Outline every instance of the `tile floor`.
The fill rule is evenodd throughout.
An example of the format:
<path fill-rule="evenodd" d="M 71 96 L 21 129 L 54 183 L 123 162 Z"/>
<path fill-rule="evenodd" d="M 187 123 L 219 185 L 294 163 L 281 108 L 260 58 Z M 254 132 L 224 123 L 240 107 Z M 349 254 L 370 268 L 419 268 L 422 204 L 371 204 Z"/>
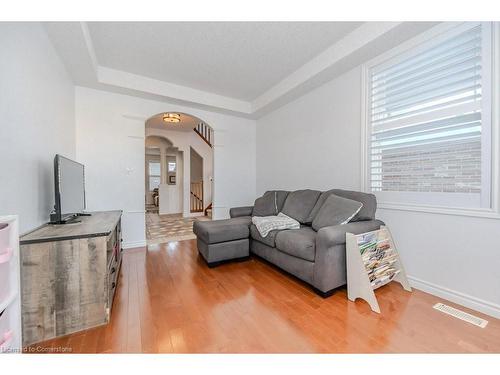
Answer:
<path fill-rule="evenodd" d="M 158 213 L 159 208 L 153 204 L 146 204 L 146 212 L 149 213 Z"/>
<path fill-rule="evenodd" d="M 160 215 L 156 213 L 146 212 L 146 230 L 147 244 L 149 245 L 168 242 L 192 239 L 196 238 L 192 230 L 194 221 L 199 220 L 210 220 L 210 217 L 201 216 L 197 217 L 183 218 L 181 214 L 164 215 Z"/>

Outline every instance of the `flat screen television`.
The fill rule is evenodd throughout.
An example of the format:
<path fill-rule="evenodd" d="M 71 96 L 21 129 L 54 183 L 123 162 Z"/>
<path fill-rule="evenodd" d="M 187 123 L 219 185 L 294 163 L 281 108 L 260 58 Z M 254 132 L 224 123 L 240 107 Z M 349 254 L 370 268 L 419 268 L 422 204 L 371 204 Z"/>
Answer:
<path fill-rule="evenodd" d="M 84 165 L 57 154 L 54 159 L 55 202 L 54 211 L 50 216 L 51 223 L 64 223 L 72 221 L 77 216 L 82 215 L 86 207 L 85 200 L 85 174 Z"/>

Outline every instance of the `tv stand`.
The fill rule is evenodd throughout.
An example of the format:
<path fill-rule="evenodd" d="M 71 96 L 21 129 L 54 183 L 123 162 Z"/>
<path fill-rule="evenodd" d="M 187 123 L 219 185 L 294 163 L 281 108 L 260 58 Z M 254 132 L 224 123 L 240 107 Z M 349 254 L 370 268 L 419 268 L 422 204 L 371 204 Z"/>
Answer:
<path fill-rule="evenodd" d="M 21 252 L 22 308 L 23 337 L 24 345 L 28 345 L 109 323 L 113 300 L 118 281 L 122 256 L 121 237 L 121 211 L 93 212 L 91 216 L 82 216 L 79 225 L 45 225 L 20 238 Z"/>

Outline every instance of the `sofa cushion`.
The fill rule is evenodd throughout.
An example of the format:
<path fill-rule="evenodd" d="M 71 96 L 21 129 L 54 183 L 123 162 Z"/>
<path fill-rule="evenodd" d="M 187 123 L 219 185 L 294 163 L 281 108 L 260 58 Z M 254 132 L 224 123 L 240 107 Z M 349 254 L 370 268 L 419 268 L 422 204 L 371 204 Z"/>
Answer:
<path fill-rule="evenodd" d="M 193 231 L 199 239 L 208 244 L 218 243 L 223 242 L 248 238 L 249 236 L 249 227 L 251 223 L 251 219 L 250 215 L 245 217 L 240 217 L 222 220 L 204 221 L 195 221 L 193 224 Z"/>
<path fill-rule="evenodd" d="M 261 197 L 256 199 L 254 205 L 252 216 L 272 216 L 277 214 L 276 195 L 273 191 L 268 191 Z"/>
<path fill-rule="evenodd" d="M 282 209 L 289 192 L 281 190 L 271 190 L 265 192 L 262 197 L 259 198 L 255 201 L 252 216 L 273 216 L 278 214 Z"/>
<path fill-rule="evenodd" d="M 283 208 L 285 201 L 289 193 L 288 191 L 278 190 L 273 191 L 276 193 L 276 199 L 277 213 L 281 212 Z"/>
<path fill-rule="evenodd" d="M 373 194 L 366 193 L 355 191 L 346 190 L 340 189 L 331 189 L 333 190 L 326 191 L 321 194 L 309 216 L 306 223 L 312 223 L 315 217 L 318 213 L 321 207 L 329 196 L 333 194 L 345 198 L 361 202 L 363 206 L 356 216 L 350 221 L 352 222 L 370 220 L 375 220 L 375 213 L 377 205 L 376 198 Z"/>
<path fill-rule="evenodd" d="M 282 210 L 280 211 L 288 216 L 293 218 L 303 224 L 306 223 L 311 211 L 313 208 L 321 193 L 320 191 L 307 189 L 305 190 L 300 190 L 294 191 L 289 193 L 286 199 Z"/>
<path fill-rule="evenodd" d="M 250 227 L 250 235 L 253 240 L 258 241 L 271 247 L 275 247 L 275 241 L 277 233 L 281 231 L 279 230 L 273 230 L 268 233 L 266 237 L 262 237 L 257 228 L 253 223 Z"/>
<path fill-rule="evenodd" d="M 296 257 L 313 262 L 315 258 L 315 241 L 317 233 L 310 227 L 305 226 L 299 229 L 285 230 L 279 231 L 276 236 L 276 248 L 283 252 Z"/>
<path fill-rule="evenodd" d="M 326 200 L 315 217 L 312 223 L 313 229 L 317 231 L 323 227 L 346 224 L 360 211 L 363 206 L 363 204 L 357 201 L 337 196 L 338 195 L 331 194 Z"/>

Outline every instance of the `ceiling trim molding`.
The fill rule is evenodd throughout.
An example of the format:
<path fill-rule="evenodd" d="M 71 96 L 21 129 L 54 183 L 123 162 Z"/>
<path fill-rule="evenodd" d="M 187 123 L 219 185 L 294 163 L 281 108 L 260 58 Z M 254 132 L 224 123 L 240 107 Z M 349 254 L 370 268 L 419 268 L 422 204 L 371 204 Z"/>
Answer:
<path fill-rule="evenodd" d="M 246 101 L 201 90 L 102 66 L 99 63 L 87 22 L 78 22 L 64 26 L 53 22 L 48 27 L 49 35 L 62 50 L 61 54 L 69 70 L 73 72 L 75 83 L 100 90 L 122 93 L 143 98 L 158 97 L 158 100 L 175 101 L 191 106 L 223 112 L 247 118 L 258 118 L 316 87 L 334 78 L 331 73 L 340 74 L 342 69 L 349 65 L 362 63 L 359 51 L 369 51 L 362 56 L 372 58 L 384 49 L 373 48 L 374 42 L 382 42 L 395 34 L 400 34 L 404 22 L 366 22 L 346 35 L 341 39 L 253 100 Z M 70 41 L 63 39 L 68 33 L 72 36 Z"/>
<path fill-rule="evenodd" d="M 200 104 L 208 106 L 241 113 L 247 115 L 251 114 L 251 103 L 228 97 L 171 83 L 142 76 L 114 69 L 98 66 L 97 75 L 97 79 L 99 83 L 120 87 L 151 94 L 159 95 L 165 97 L 184 101 L 190 103 Z"/>
<path fill-rule="evenodd" d="M 263 110 L 264 108 L 320 73 L 367 44 L 401 24 L 401 22 L 369 22 L 362 25 L 354 30 L 336 43 L 289 75 L 277 84 L 255 99 L 252 103 L 252 113 Z"/>
<path fill-rule="evenodd" d="M 91 38 L 87 23 L 85 22 L 80 22 L 80 26 L 82 31 L 83 38 L 87 49 L 87 52 L 93 66 L 96 77 L 97 77 L 98 68 L 99 68 L 98 62 L 94 47 L 93 42 Z"/>
<path fill-rule="evenodd" d="M 97 83 L 108 85 L 160 96 L 172 99 L 181 100 L 190 103 L 199 104 L 207 106 L 235 112 L 247 115 L 251 115 L 251 103 L 229 97 L 223 96 L 209 92 L 167 82 L 123 71 L 100 66 L 95 51 L 94 46 L 87 23 L 80 21 L 80 25 L 88 56 L 92 63 L 94 69 Z"/>

